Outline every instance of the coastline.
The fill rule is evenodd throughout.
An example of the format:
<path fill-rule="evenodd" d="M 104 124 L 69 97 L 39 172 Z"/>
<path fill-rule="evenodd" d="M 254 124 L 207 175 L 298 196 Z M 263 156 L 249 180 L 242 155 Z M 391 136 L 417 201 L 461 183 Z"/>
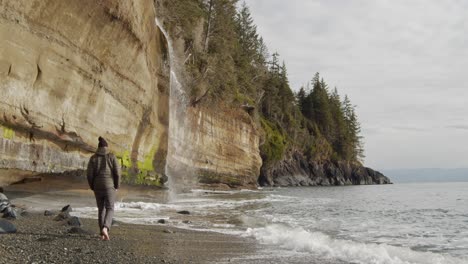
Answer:
<path fill-rule="evenodd" d="M 311 258 L 308 254 L 283 249 L 280 255 L 271 253 L 279 251 L 275 246 L 262 243 L 252 236 L 244 236 L 207 230 L 197 230 L 175 227 L 170 219 L 166 224 L 119 223 L 111 231 L 111 242 L 99 241 L 97 220 L 87 216 L 79 217 L 86 234 L 69 234 L 70 227 L 65 221 L 59 222 L 52 220 L 61 208 L 69 203 L 74 210 L 86 207 L 95 207 L 94 198 L 85 181 L 79 177 L 61 177 L 49 176 L 39 181 L 13 185 L 5 187 L 5 193 L 16 207 L 27 212 L 11 222 L 18 228 L 18 233 L 0 235 L 0 263 L 158 263 L 254 263 L 258 264 L 279 262 L 286 263 L 316 263 L 327 264 L 346 263 L 332 260 Z M 120 202 L 144 202 L 165 201 L 168 197 L 167 190 L 151 187 L 123 185 L 117 194 Z M 198 222 L 200 216 L 195 213 L 181 218 L 191 221 Z M 51 216 L 44 216 L 44 210 L 50 210 L 55 213 Z M 77 213 L 72 210 L 72 216 Z M 115 213 L 119 215 L 119 208 Z"/>
<path fill-rule="evenodd" d="M 111 229 L 111 241 L 99 241 L 96 219 L 80 219 L 82 223 L 82 229 L 87 232 L 83 234 L 69 234 L 70 227 L 66 222 L 58 222 L 53 220 L 54 216 L 45 216 L 38 212 L 32 212 L 12 221 L 18 229 L 18 233 L 0 235 L 0 249 L 1 263 L 228 263 L 233 258 L 237 258 L 251 254 L 255 251 L 256 245 L 255 240 L 212 232 L 194 231 L 159 225 L 141 225 L 120 223 Z"/>
<path fill-rule="evenodd" d="M 364 263 L 466 263 L 462 248 L 456 243 L 440 241 L 437 236 L 424 236 L 420 234 L 436 234 L 444 225 L 443 219 L 449 219 L 454 225 L 445 231 L 446 235 L 462 241 L 464 237 L 457 226 L 465 226 L 464 212 L 457 204 L 463 204 L 467 186 L 457 188 L 442 200 L 436 194 L 440 187 L 436 185 L 416 187 L 402 185 L 337 187 L 319 188 L 280 188 L 275 190 L 224 192 L 208 194 L 195 189 L 193 195 L 180 197 L 176 202 L 163 203 L 161 199 L 167 196 L 167 190 L 126 187 L 118 191 L 124 198 L 116 209 L 116 220 L 125 222 L 111 229 L 111 242 L 99 241 L 94 200 L 91 192 L 68 180 L 54 183 L 49 178 L 41 182 L 35 182 L 7 187 L 5 193 L 18 208 L 20 214 L 23 208 L 28 212 L 12 222 L 18 227 L 18 233 L 10 235 L 0 235 L 0 263 L 252 263 L 308 263 L 333 264 Z M 63 206 L 69 204 L 73 209 L 71 214 L 80 217 L 85 234 L 68 234 L 70 228 L 66 222 L 55 222 L 53 218 Z M 418 219 L 424 214 L 425 226 L 406 219 Z M 55 211 L 51 217 L 44 216 L 45 209 Z M 407 194 L 415 195 L 416 200 L 406 201 Z M 362 226 L 359 222 L 366 218 L 373 219 Z M 427 192 L 434 193 L 433 200 L 427 200 Z M 441 251 L 447 243 L 451 243 L 447 250 Z M 190 214 L 178 214 L 183 210 L 188 210 Z M 407 229 L 401 229 L 401 223 L 407 225 Z M 160 224 L 161 218 L 166 223 Z"/>
<path fill-rule="evenodd" d="M 94 198 L 85 181 L 78 177 L 44 177 L 42 181 L 6 186 L 5 193 L 19 210 L 24 212 L 15 220 L 10 220 L 18 229 L 17 233 L 0 235 L 0 263 L 229 263 L 233 259 L 254 254 L 257 247 L 256 239 L 225 234 L 209 231 L 197 231 L 177 228 L 167 224 L 145 225 L 139 224 L 119 223 L 111 229 L 111 241 L 99 241 L 99 232 L 96 219 L 80 218 L 85 234 L 72 234 L 68 232 L 71 228 L 66 221 L 53 221 L 55 216 L 63 206 L 70 204 L 72 209 L 85 206 L 95 206 Z M 132 186 L 125 186 L 118 192 L 119 200 L 136 200 L 155 199 L 162 200 L 167 199 L 167 191 L 150 187 Z M 46 209 L 55 213 L 51 216 L 43 216 Z"/>

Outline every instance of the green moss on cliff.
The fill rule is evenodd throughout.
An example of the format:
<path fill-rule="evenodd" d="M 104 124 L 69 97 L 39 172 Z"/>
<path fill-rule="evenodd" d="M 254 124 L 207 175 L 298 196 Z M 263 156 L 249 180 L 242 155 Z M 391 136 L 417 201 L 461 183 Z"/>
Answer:
<path fill-rule="evenodd" d="M 122 166 L 122 181 L 126 183 L 142 185 L 156 186 L 163 187 L 163 176 L 155 172 L 153 161 L 155 156 L 158 149 L 158 144 L 156 144 L 150 151 L 149 153 L 145 155 L 143 161 L 138 161 L 135 168 L 131 160 L 130 151 L 125 151 L 116 155 L 120 162 Z"/>
<path fill-rule="evenodd" d="M 281 130 L 275 125 L 271 122 L 263 118 L 261 120 L 261 125 L 265 133 L 265 141 L 263 145 L 261 145 L 260 149 L 262 157 L 265 163 L 268 163 L 280 160 L 283 158 L 286 147 L 286 139 Z"/>
<path fill-rule="evenodd" d="M 1 126 L 1 127 L 3 131 L 3 138 L 11 140 L 15 137 L 15 131 L 12 129 L 5 127 Z"/>
<path fill-rule="evenodd" d="M 154 167 L 153 163 L 154 157 L 157 151 L 158 147 L 159 146 L 154 146 L 147 155 L 144 156 L 144 160 L 143 161 L 139 161 L 137 165 L 138 173 L 136 177 L 136 182 L 137 184 L 157 186 L 162 186 L 161 180 L 161 176 L 154 171 Z"/>
<path fill-rule="evenodd" d="M 131 168 L 132 166 L 131 158 L 130 155 L 130 151 L 127 150 L 122 153 L 120 153 L 116 155 L 117 157 L 120 161 L 122 167 L 125 168 Z"/>

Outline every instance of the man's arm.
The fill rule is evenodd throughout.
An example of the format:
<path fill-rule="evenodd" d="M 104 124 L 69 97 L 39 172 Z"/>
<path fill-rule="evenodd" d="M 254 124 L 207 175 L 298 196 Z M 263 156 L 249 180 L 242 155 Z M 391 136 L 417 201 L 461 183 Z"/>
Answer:
<path fill-rule="evenodd" d="M 112 174 L 114 183 L 114 187 L 115 189 L 119 189 L 120 185 L 121 175 L 120 165 L 115 155 L 112 155 Z"/>
<path fill-rule="evenodd" d="M 93 190 L 93 183 L 95 175 L 94 174 L 94 161 L 91 157 L 88 163 L 87 172 L 87 178 L 90 189 Z"/>

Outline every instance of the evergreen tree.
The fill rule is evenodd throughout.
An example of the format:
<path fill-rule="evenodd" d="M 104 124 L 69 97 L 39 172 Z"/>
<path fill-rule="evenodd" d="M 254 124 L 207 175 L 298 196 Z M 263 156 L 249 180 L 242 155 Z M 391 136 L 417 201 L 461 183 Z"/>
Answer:
<path fill-rule="evenodd" d="M 343 102 L 343 109 L 345 117 L 347 129 L 347 151 L 349 160 L 361 161 L 364 157 L 362 142 L 362 138 L 360 135 L 361 129 L 355 113 L 355 107 L 351 103 L 347 95 Z"/>
<path fill-rule="evenodd" d="M 342 101 L 336 88 L 331 91 L 323 78 L 316 72 L 311 82 L 294 94 L 290 87 L 286 62 L 280 62 L 280 55 L 276 52 L 270 55 L 263 39 L 258 33 L 248 6 L 244 3 L 237 8 L 237 0 L 155 0 L 164 3 L 159 6 L 169 9 L 162 13 L 166 14 L 165 23 L 170 23 L 169 29 L 185 39 L 186 49 L 190 49 L 194 59 L 186 65 L 186 70 L 192 75 L 193 85 L 188 87 L 189 91 L 196 91 L 196 102 L 208 107 L 215 107 L 219 104 L 239 109 L 239 104 L 248 104 L 256 107 L 251 117 L 261 126 L 264 135 L 260 149 L 265 166 L 284 158 L 288 151 L 301 150 L 310 158 L 318 160 L 345 160 L 353 162 L 359 161 L 364 157 L 360 127 L 354 107 L 346 95 Z M 201 44 L 197 49 L 194 41 L 200 36 L 194 36 L 195 26 L 202 18 L 205 23 Z"/>
<path fill-rule="evenodd" d="M 269 54 L 268 49 L 263 39 L 263 37 L 260 37 L 258 41 L 257 52 L 257 62 L 261 65 L 265 65 L 269 57 Z"/>
<path fill-rule="evenodd" d="M 299 90 L 297 94 L 296 95 L 297 104 L 302 112 L 304 112 L 303 110 L 303 106 L 305 102 L 306 94 L 306 92 L 303 86 L 299 89 Z"/>
<path fill-rule="evenodd" d="M 259 48 L 260 43 L 257 31 L 256 25 L 255 25 L 249 9 L 244 1 L 236 17 L 237 27 L 238 25 L 239 42 L 243 52 L 243 56 L 254 59 Z"/>
<path fill-rule="evenodd" d="M 331 132 L 332 118 L 330 110 L 329 99 L 327 88 L 327 86 L 324 81 L 319 79 L 319 74 L 317 73 L 313 80 L 313 89 L 310 95 L 313 110 L 312 113 L 313 119 L 317 124 L 320 130 L 323 135 L 329 135 L 329 132 Z"/>

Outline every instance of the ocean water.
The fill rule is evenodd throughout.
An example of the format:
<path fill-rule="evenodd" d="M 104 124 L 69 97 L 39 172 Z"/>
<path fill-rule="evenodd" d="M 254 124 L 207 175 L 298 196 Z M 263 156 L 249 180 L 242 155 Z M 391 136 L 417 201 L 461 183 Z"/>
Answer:
<path fill-rule="evenodd" d="M 117 204 L 116 218 L 124 222 L 144 224 L 157 224 L 158 219 L 165 219 L 171 225 L 181 228 L 212 231 L 253 238 L 258 240 L 259 250 L 256 255 L 239 257 L 230 261 L 241 263 L 362 263 L 385 264 L 407 264 L 411 263 L 434 264 L 468 263 L 468 183 L 420 183 L 390 185 L 301 188 L 276 188 L 253 191 L 247 190 L 227 192 L 210 192 L 195 189 L 191 193 L 179 196 L 177 200 L 171 203 L 163 203 L 149 199 L 142 201 L 122 201 Z M 96 217 L 96 209 L 92 207 L 82 207 L 75 210 L 76 215 L 88 217 Z M 187 210 L 191 212 L 189 216 L 176 213 L 181 210 Z"/>

